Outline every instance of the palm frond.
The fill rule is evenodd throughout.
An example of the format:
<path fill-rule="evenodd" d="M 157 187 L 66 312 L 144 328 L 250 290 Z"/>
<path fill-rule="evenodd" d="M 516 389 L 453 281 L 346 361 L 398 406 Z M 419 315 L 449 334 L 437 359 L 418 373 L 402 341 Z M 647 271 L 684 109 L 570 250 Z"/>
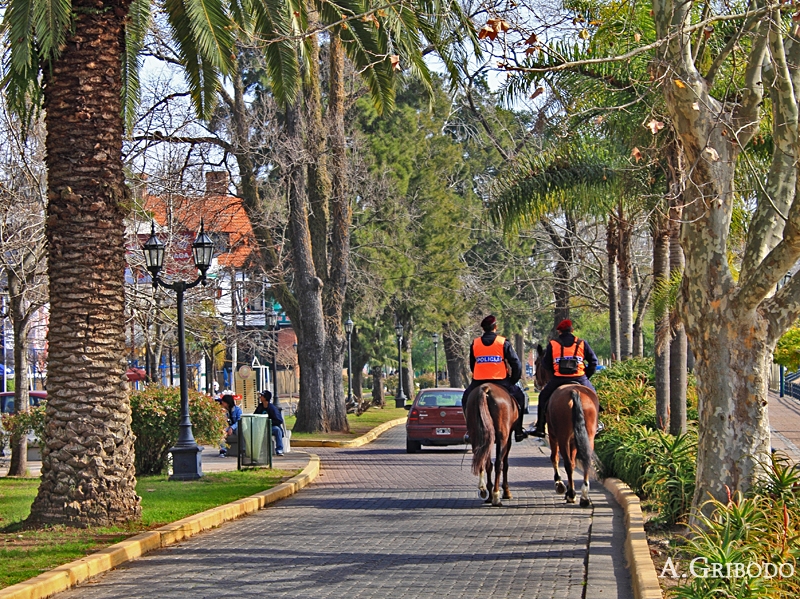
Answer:
<path fill-rule="evenodd" d="M 64 42 L 68 25 L 71 19 L 71 0 L 33 0 L 33 24 L 36 34 L 37 45 L 42 56 L 50 58 L 56 56 Z"/>
<path fill-rule="evenodd" d="M 272 90 L 279 102 L 285 105 L 291 103 L 298 93 L 300 70 L 298 59 L 298 48 L 296 43 L 288 39 L 293 29 L 293 20 L 302 19 L 305 12 L 305 5 L 301 3 L 295 6 L 278 1 L 268 0 L 261 2 L 256 0 L 253 4 L 253 24 L 254 34 L 264 46 L 267 74 L 270 80 Z M 287 7 L 292 13 L 287 12 Z"/>
<path fill-rule="evenodd" d="M 394 79 L 387 34 L 376 20 L 355 17 L 367 13 L 367 6 L 361 0 L 313 0 L 312 4 L 319 13 L 322 23 L 331 24 L 347 19 L 345 23 L 336 26 L 333 31 L 340 36 L 345 53 L 365 80 L 378 112 L 390 111 L 394 106 Z"/>
<path fill-rule="evenodd" d="M 39 71 L 39 55 L 35 46 L 34 23 L 34 0 L 18 0 L 7 5 L 2 24 L 4 48 L 2 86 L 5 91 L 9 107 L 22 117 L 23 123 L 30 122 L 31 117 L 41 102 L 42 92 L 38 77 Z"/>
<path fill-rule="evenodd" d="M 224 74 L 230 72 L 233 64 L 233 49 L 235 37 L 230 19 L 221 0 L 186 0 L 185 9 L 197 47 L 204 60 Z"/>
<path fill-rule="evenodd" d="M 127 131 L 132 131 L 136 110 L 140 97 L 140 81 L 139 77 L 140 63 L 139 56 L 144 45 L 144 41 L 150 24 L 151 15 L 150 0 L 133 0 L 125 28 L 125 46 L 123 50 L 122 65 L 122 99 L 123 117 Z"/>
<path fill-rule="evenodd" d="M 546 215 L 559 210 L 578 210 L 585 213 L 606 213 L 615 204 L 623 190 L 622 173 L 623 162 L 620 154 L 612 152 L 599 145 L 590 146 L 579 141 L 555 145 L 543 151 L 529 150 L 524 152 L 496 178 L 490 193 L 489 213 L 494 223 L 502 225 L 507 232 L 536 222 Z"/>

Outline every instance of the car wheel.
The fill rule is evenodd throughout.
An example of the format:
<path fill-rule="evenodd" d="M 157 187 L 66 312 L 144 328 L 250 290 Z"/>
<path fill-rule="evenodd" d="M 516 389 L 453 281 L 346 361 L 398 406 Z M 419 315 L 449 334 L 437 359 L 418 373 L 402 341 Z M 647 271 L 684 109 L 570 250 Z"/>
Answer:
<path fill-rule="evenodd" d="M 408 454 L 420 452 L 421 448 L 421 443 L 418 441 L 407 439 L 407 443 L 406 450 Z"/>

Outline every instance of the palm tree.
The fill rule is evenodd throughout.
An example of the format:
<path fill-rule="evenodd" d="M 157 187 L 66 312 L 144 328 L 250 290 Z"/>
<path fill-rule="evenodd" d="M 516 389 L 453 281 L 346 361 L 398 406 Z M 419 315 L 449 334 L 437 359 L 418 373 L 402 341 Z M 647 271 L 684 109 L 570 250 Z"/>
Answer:
<path fill-rule="evenodd" d="M 41 484 L 30 517 L 30 521 L 106 525 L 136 518 L 141 513 L 135 488 L 130 412 L 125 381 L 124 284 L 125 253 L 123 220 L 129 203 L 121 158 L 124 116 L 135 104 L 138 86 L 138 55 L 151 17 L 148 0 L 54 0 L 32 3 L 25 0 L 11 0 L 4 16 L 4 33 L 9 51 L 3 83 L 11 105 L 23 116 L 30 116 L 43 102 L 47 132 L 49 273 L 50 277 L 49 400 Z M 302 136 L 303 128 L 296 102 L 300 78 L 299 58 L 309 46 L 308 6 L 303 2 L 262 2 L 247 0 L 225 3 L 214 0 L 166 0 L 165 8 L 197 112 L 209 117 L 219 86 L 219 77 L 233 70 L 235 31 L 249 31 L 262 45 L 274 93 L 287 103 L 291 132 Z M 391 107 L 393 63 L 380 22 L 360 17 L 378 12 L 355 0 L 311 3 L 324 25 L 338 23 L 338 32 L 381 107 Z M 401 5 L 386 22 L 397 29 L 414 12 Z M 311 304 L 318 304 L 311 269 L 304 286 Z M 304 236 L 301 214 L 306 208 L 301 199 L 296 207 L 297 240 Z M 292 189 L 304 195 L 303 173 L 297 172 Z M 294 250 L 303 261 L 305 246 L 296 243 Z M 421 14 L 436 2 L 420 2 Z"/>

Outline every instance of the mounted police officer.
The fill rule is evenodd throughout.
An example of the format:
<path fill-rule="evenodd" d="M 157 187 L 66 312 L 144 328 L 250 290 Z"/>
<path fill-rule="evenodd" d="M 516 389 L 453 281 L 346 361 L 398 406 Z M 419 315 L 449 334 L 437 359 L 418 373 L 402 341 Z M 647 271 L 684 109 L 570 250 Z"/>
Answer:
<path fill-rule="evenodd" d="M 470 365 L 473 375 L 473 380 L 463 394 L 462 405 L 466 411 L 466 404 L 470 393 L 484 383 L 493 383 L 505 388 L 516 401 L 519 407 L 519 415 L 514 429 L 515 435 L 515 441 L 520 442 L 526 438 L 527 434 L 522 428 L 523 407 L 525 399 L 522 389 L 515 384 L 520 380 L 522 369 L 522 363 L 507 339 L 497 334 L 497 322 L 495 316 L 489 315 L 483 319 L 480 325 L 484 332 L 481 337 L 476 338 L 470 346 Z"/>
<path fill-rule="evenodd" d="M 537 437 L 545 437 L 545 416 L 548 402 L 554 391 L 561 386 L 568 384 L 579 384 L 595 390 L 589 379 L 595 372 L 598 362 L 597 357 L 587 342 L 574 336 L 572 332 L 573 328 L 571 320 L 565 319 L 560 322 L 556 328 L 559 333 L 558 337 L 550 341 L 540 365 L 549 371 L 553 376 L 539 394 L 536 428 L 528 434 Z"/>

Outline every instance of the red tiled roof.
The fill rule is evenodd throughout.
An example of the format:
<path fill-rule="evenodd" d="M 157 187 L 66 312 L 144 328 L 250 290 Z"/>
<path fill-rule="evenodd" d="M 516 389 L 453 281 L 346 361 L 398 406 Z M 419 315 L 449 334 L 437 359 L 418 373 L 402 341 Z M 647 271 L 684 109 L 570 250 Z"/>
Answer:
<path fill-rule="evenodd" d="M 220 267 L 242 268 L 247 263 L 257 246 L 250 221 L 239 198 L 227 195 L 211 195 L 192 197 L 175 197 L 165 198 L 157 196 L 145 195 L 143 208 L 161 227 L 171 222 L 170 228 L 176 232 L 183 230 L 194 236 L 199 229 L 201 217 L 207 233 L 228 234 L 228 247 L 222 253 L 218 250 L 216 254 Z"/>

